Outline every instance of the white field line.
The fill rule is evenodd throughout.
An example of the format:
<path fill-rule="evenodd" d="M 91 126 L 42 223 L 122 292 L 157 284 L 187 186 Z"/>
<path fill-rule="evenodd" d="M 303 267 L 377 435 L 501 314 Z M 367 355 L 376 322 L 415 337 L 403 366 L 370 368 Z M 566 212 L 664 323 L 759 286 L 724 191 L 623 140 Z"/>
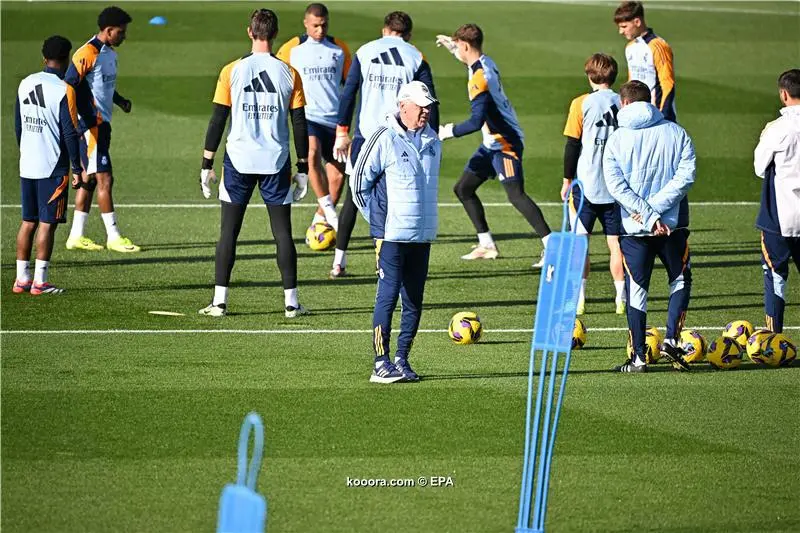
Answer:
<path fill-rule="evenodd" d="M 255 335 L 278 335 L 311 334 L 321 333 L 328 334 L 362 334 L 373 333 L 372 329 L 267 329 L 261 330 L 239 329 L 108 329 L 83 330 L 78 329 L 74 330 L 1 330 L 0 334 L 5 335 L 61 335 L 84 334 L 96 335 L 139 334 L 149 335 L 162 334 L 232 334 Z M 486 334 L 499 333 L 532 333 L 532 329 L 522 328 L 484 330 Z M 624 327 L 601 327 L 586 329 L 591 332 L 621 332 L 629 330 Z M 686 327 L 683 329 L 710 330 L 722 331 L 724 326 L 699 326 L 695 327 Z M 417 333 L 447 333 L 447 329 L 420 329 Z M 800 326 L 785 326 L 784 330 L 800 330 Z"/>
<path fill-rule="evenodd" d="M 692 5 L 692 2 L 688 0 L 684 2 L 678 1 L 680 3 L 665 3 L 661 1 L 650 1 L 646 7 L 650 10 L 681 11 L 717 13 L 788 16 L 800 16 L 800 7 L 793 11 L 761 9 L 757 8 L 702 6 Z M 601 7 L 617 7 L 619 2 L 606 1 L 568 0 L 511 0 L 514 1 L 520 1 L 528 3 L 540 3 L 582 6 Z M 731 1 L 720 1 L 720 3 L 734 3 L 739 0 L 733 0 Z M 796 6 L 796 0 L 794 0 Z"/>
<path fill-rule="evenodd" d="M 214 209 L 219 208 L 219 203 L 178 203 L 172 204 L 168 203 L 158 204 L 116 204 L 116 208 L 150 209 Z M 750 206 L 759 206 L 760 202 L 743 201 L 721 202 L 691 202 L 689 206 L 696 207 Z M 484 203 L 484 207 L 511 207 L 511 204 L 507 202 L 497 202 L 493 203 Z M 560 207 L 564 204 L 560 202 L 537 202 L 537 205 L 545 207 Z M 454 203 L 445 202 L 437 204 L 439 207 L 446 208 L 462 207 L 462 203 Z M 1 204 L 0 208 L 5 209 L 21 209 L 21 204 Z M 308 208 L 318 208 L 317 204 L 313 203 L 302 203 L 293 207 Z M 257 208 L 264 208 L 264 204 L 256 203 L 248 206 L 248 209 Z"/>

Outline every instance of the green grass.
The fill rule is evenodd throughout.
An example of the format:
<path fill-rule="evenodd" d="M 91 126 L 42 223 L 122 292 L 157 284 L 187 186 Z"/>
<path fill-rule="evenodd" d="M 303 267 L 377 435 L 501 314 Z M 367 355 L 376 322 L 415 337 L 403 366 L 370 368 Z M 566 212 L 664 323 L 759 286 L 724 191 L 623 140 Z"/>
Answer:
<path fill-rule="evenodd" d="M 293 213 L 301 300 L 316 314 L 292 322 L 283 318 L 280 282 L 265 212 L 255 201 L 243 228 L 231 292 L 231 315 L 220 321 L 195 315 L 210 299 L 219 209 L 119 207 L 119 224 L 144 250 L 136 256 L 65 251 L 66 227 L 59 232 L 50 276 L 69 291 L 54 299 L 12 296 L 14 239 L 19 219 L 17 156 L 10 120 L 18 80 L 38 68 L 40 40 L 56 31 L 81 44 L 91 33 L 99 4 L 2 3 L 2 20 L 2 179 L 0 295 L 2 299 L 2 520 L 2 531 L 206 531 L 214 528 L 219 490 L 234 478 L 238 428 L 246 411 L 258 410 L 266 425 L 266 456 L 259 485 L 269 500 L 269 532 L 342 531 L 512 531 L 518 504 L 529 344 L 539 276 L 529 265 L 540 249 L 521 217 L 511 207 L 486 208 L 504 258 L 491 263 L 465 264 L 456 259 L 475 241 L 470 223 L 460 207 L 441 207 L 440 237 L 433 249 L 421 328 L 412 361 L 425 380 L 414 386 L 377 387 L 369 385 L 374 253 L 363 222 L 358 223 L 349 262 L 353 276 L 333 283 L 326 280 L 331 255 L 311 252 L 301 241 L 311 215 L 310 198 Z M 603 241 L 591 242 L 586 349 L 575 353 L 556 449 L 548 523 L 549 531 L 751 532 L 800 530 L 800 468 L 796 465 L 798 369 L 760 370 L 745 362 L 739 371 L 714 372 L 704 364 L 687 376 L 658 365 L 647 376 L 620 376 L 605 372 L 623 357 L 625 319 L 610 313 L 612 293 Z M 386 10 L 407 9 L 415 20 L 414 42 L 431 61 L 445 121 L 467 116 L 464 69 L 432 44 L 434 35 L 475 20 L 487 33 L 487 51 L 498 62 L 526 133 L 526 187 L 539 202 L 556 200 L 561 178 L 562 131 L 569 100 L 587 89 L 581 73 L 584 58 L 600 49 L 624 59 L 609 7 L 516 3 L 358 3 L 332 3 L 332 33 L 356 47 L 376 36 Z M 197 170 L 216 75 L 221 66 L 249 48 L 243 29 L 252 4 L 147 3 L 126 3 L 135 20 L 120 54 L 119 91 L 135 103 L 131 115 L 117 114 L 114 124 L 115 197 L 119 204 L 202 203 L 197 184 Z M 692 201 L 758 201 L 760 183 L 752 177 L 752 151 L 762 127 L 778 110 L 774 79 L 780 71 L 798 65 L 797 16 L 739 13 L 735 10 L 797 12 L 797 4 L 711 3 L 714 12 L 678 11 L 654 4 L 648 22 L 671 43 L 676 53 L 679 119 L 695 139 L 700 167 Z M 693 295 L 688 326 L 709 326 L 708 338 L 733 318 L 762 324 L 762 287 L 755 205 L 696 205 L 692 210 Z M 455 347 L 442 332 L 453 312 L 478 310 L 488 331 L 480 344 Z M 472 137 L 446 145 L 440 202 L 456 202 L 450 188 L 479 139 Z M 410 478 L 452 475 L 453 488 L 347 488 L 346 478 Z M 656 270 L 651 290 L 650 322 L 664 327 L 668 292 L 663 271 Z M 787 290 L 789 335 L 800 340 L 800 285 L 794 272 Z M 299 31 L 303 3 L 277 3 L 282 39 Z M 127 330 L 117 334 L 35 334 L 15 330 Z M 480 191 L 484 201 L 504 202 L 502 188 L 491 182 Z M 104 231 L 94 208 L 88 234 L 100 240 Z M 149 27 L 145 21 L 158 14 L 169 18 L 167 27 Z M 150 309 L 184 312 L 184 317 L 150 316 Z M 556 226 L 561 208 L 547 206 L 544 214 Z M 351 333 L 299 333 L 295 330 L 356 330 Z M 201 333 L 220 329 L 285 333 Z M 182 333 L 135 333 L 142 330 L 188 330 Z"/>

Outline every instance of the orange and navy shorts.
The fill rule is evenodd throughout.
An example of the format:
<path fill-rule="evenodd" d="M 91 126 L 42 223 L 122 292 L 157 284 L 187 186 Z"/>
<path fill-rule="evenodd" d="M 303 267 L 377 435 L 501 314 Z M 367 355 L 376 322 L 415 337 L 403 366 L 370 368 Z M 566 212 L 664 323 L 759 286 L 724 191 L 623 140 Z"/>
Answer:
<path fill-rule="evenodd" d="M 80 139 L 80 150 L 82 163 L 88 175 L 98 172 L 112 173 L 112 167 L 110 153 L 111 129 L 111 124 L 107 122 L 101 122 L 100 124 L 86 131 Z"/>
<path fill-rule="evenodd" d="M 483 179 L 491 179 L 496 177 L 502 182 L 506 182 L 523 181 L 522 156 L 522 150 L 517 150 L 513 153 L 496 150 L 491 150 L 481 145 L 471 157 L 468 162 L 465 169 Z"/>
<path fill-rule="evenodd" d="M 22 220 L 29 222 L 40 222 L 49 224 L 66 223 L 66 210 L 68 198 L 69 182 L 69 176 L 40 179 L 21 178 Z"/>

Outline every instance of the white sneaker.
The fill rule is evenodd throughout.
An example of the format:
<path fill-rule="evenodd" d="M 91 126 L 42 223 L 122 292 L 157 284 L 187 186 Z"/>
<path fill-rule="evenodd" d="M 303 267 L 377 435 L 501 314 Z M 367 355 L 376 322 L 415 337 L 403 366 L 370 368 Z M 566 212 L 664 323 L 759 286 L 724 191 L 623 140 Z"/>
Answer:
<path fill-rule="evenodd" d="M 532 263 L 532 268 L 537 269 L 539 269 L 543 268 L 545 261 L 545 250 L 542 250 L 539 260 L 533 264 Z"/>
<path fill-rule="evenodd" d="M 215 305 L 213 303 L 198 311 L 198 314 L 207 316 L 216 317 L 221 317 L 227 315 L 227 307 L 225 303 Z"/>
<path fill-rule="evenodd" d="M 495 244 L 487 246 L 476 245 L 472 247 L 472 251 L 468 254 L 461 256 L 461 259 L 465 260 L 488 259 L 495 259 L 499 257 L 499 252 Z"/>
<path fill-rule="evenodd" d="M 285 311 L 285 318 L 295 318 L 299 316 L 309 315 L 310 311 L 305 308 L 302 304 L 298 304 L 298 307 L 286 306 Z"/>

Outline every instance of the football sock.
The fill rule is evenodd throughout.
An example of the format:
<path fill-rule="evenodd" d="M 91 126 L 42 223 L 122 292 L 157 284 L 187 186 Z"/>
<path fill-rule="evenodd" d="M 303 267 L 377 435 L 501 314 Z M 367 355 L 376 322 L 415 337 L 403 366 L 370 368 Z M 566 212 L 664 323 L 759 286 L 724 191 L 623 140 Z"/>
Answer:
<path fill-rule="evenodd" d="M 483 233 L 478 233 L 479 245 L 483 247 L 494 247 L 495 245 L 493 238 L 490 232 Z"/>
<path fill-rule="evenodd" d="M 381 367 L 382 364 L 389 361 L 389 358 L 386 356 L 376 356 L 375 359 L 375 368 L 376 370 Z"/>
<path fill-rule="evenodd" d="M 580 290 L 579 295 L 579 301 L 585 301 L 585 291 L 586 281 L 584 278 L 581 282 Z"/>
<path fill-rule="evenodd" d="M 288 307 L 298 308 L 299 304 L 297 292 L 297 288 L 293 288 L 291 289 L 284 289 L 284 294 L 285 306 Z"/>
<path fill-rule="evenodd" d="M 338 264 L 343 270 L 346 266 L 346 251 L 342 250 L 337 247 L 335 250 L 335 254 L 333 264 L 336 265 Z"/>
<path fill-rule="evenodd" d="M 89 213 L 75 210 L 73 216 L 73 221 L 69 237 L 71 239 L 76 239 L 82 237 L 84 233 L 85 224 Z"/>
<path fill-rule="evenodd" d="M 549 241 L 550 235 L 549 233 L 541 238 L 543 246 L 546 248 L 547 246 L 547 242 Z"/>
<path fill-rule="evenodd" d="M 318 199 L 318 203 L 324 212 L 324 216 L 327 221 L 334 229 L 338 231 L 338 217 L 332 201 L 330 195 L 326 195 Z"/>
<path fill-rule="evenodd" d="M 227 304 L 228 288 L 225 286 L 215 285 L 213 298 L 212 305 Z"/>
<path fill-rule="evenodd" d="M 105 226 L 107 234 L 108 241 L 112 241 L 119 238 L 121 236 L 117 226 L 116 221 L 115 213 L 113 211 L 108 213 L 100 213 Z"/>
<path fill-rule="evenodd" d="M 276 244 L 277 258 L 277 262 L 281 275 L 283 289 L 293 288 L 297 288 L 297 254 L 295 245 L 292 238 L 291 215 L 291 204 L 285 205 L 271 205 L 267 206 L 270 222 L 271 230 Z"/>
<path fill-rule="evenodd" d="M 37 259 L 35 262 L 34 281 L 35 283 L 40 284 L 47 282 L 48 274 L 49 261 L 45 261 Z"/>
<path fill-rule="evenodd" d="M 647 362 L 637 354 L 632 359 L 632 363 L 633 365 L 638 367 L 640 366 L 644 366 Z"/>
<path fill-rule="evenodd" d="M 16 272 L 17 270 L 16 279 L 19 281 L 24 283 L 31 280 L 30 269 L 30 261 L 24 260 L 16 260 Z"/>
<path fill-rule="evenodd" d="M 618 281 L 614 280 L 614 284 L 616 292 L 616 297 L 615 301 L 618 302 L 626 301 L 625 294 L 625 284 L 624 280 Z"/>
<path fill-rule="evenodd" d="M 314 216 L 312 220 L 312 224 L 322 223 L 326 222 L 326 219 L 325 215 L 318 213 L 315 212 Z"/>

